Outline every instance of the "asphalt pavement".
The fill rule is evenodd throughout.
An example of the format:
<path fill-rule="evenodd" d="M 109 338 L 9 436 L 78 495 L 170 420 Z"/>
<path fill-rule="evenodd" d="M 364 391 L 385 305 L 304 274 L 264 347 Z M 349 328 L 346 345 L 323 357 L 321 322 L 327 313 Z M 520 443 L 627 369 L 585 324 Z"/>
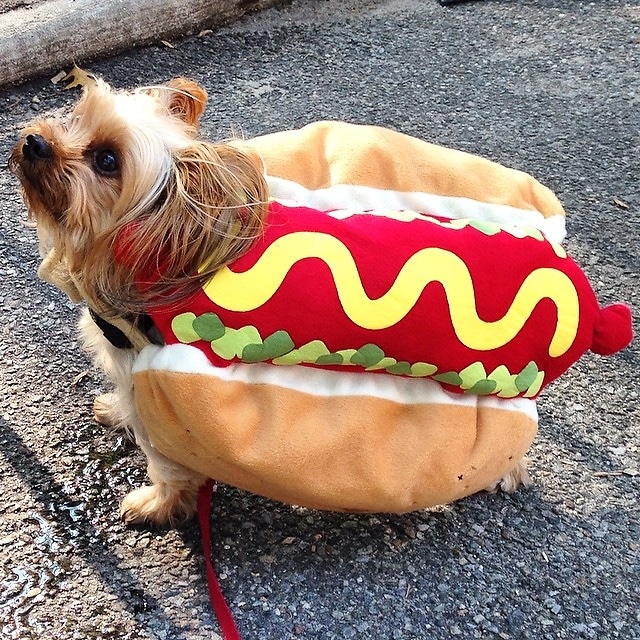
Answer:
<path fill-rule="evenodd" d="M 202 123 L 204 136 L 219 140 L 239 131 L 248 137 L 328 118 L 385 125 L 436 142 L 484 155 L 532 174 L 556 191 L 569 214 L 567 247 L 586 270 L 603 303 L 622 300 L 632 305 L 637 335 L 640 310 L 639 160 L 640 6 L 637 0 L 558 0 L 478 1 L 443 7 L 434 0 L 298 0 L 206 35 L 132 51 L 93 63 L 91 69 L 119 87 L 159 83 L 179 74 L 189 76 L 205 85 L 211 100 Z M 587 355 L 539 399 L 540 432 L 530 452 L 534 486 L 511 495 L 477 495 L 448 506 L 402 516 L 332 514 L 284 506 L 229 487 L 219 488 L 212 510 L 213 553 L 223 588 L 243 638 L 263 640 L 400 639 L 640 639 L 640 409 L 639 404 L 640 352 L 638 338 L 630 348 L 608 359 Z M 106 389 L 104 380 L 81 353 L 73 329 L 79 310 L 35 275 L 39 256 L 33 230 L 27 227 L 16 181 L 2 162 L 0 176 L 0 639 L 199 640 L 215 638 L 218 628 L 209 606 L 198 528 L 194 522 L 177 529 L 126 528 L 117 518 L 118 502 L 125 493 L 145 481 L 145 460 L 124 437 L 91 421 L 92 397 Z M 21 127 L 32 118 L 69 106 L 76 96 L 43 78 L 0 91 L 0 157 L 6 159 Z"/>

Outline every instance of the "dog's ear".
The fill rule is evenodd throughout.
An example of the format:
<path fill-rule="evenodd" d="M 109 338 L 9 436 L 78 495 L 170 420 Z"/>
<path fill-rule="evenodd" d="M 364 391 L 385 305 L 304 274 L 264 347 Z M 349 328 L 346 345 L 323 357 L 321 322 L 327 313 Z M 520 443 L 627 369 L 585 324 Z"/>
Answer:
<path fill-rule="evenodd" d="M 158 96 L 162 101 L 172 115 L 182 120 L 187 124 L 197 129 L 200 118 L 204 110 L 207 99 L 207 93 L 205 89 L 192 80 L 182 77 L 178 77 L 170 81 L 159 91 Z"/>

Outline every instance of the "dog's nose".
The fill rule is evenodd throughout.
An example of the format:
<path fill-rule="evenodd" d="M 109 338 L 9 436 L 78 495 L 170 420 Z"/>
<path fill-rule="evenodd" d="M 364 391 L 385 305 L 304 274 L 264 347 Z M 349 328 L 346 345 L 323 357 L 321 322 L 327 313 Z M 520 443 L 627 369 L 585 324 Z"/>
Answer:
<path fill-rule="evenodd" d="M 24 157 L 28 160 L 31 161 L 43 160 L 51 158 L 53 154 L 53 150 L 50 144 L 39 134 L 28 134 L 22 149 Z"/>

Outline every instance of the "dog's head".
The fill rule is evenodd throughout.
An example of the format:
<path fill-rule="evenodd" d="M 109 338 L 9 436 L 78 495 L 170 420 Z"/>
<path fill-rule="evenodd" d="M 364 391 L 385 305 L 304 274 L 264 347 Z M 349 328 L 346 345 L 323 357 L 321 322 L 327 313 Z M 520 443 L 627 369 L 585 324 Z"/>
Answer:
<path fill-rule="evenodd" d="M 145 88 L 128 92 L 115 90 L 99 79 L 86 83 L 80 100 L 67 117 L 40 119 L 26 127 L 9 160 L 10 168 L 20 179 L 30 218 L 35 221 L 40 235 L 66 259 L 70 271 L 80 277 L 90 296 L 110 301 L 112 306 L 136 304 L 196 279 L 200 281 L 244 251 L 259 232 L 268 192 L 259 166 L 241 151 L 231 145 L 207 143 L 197 139 L 198 124 L 207 98 L 205 90 L 190 80 L 178 78 L 164 86 Z M 140 278 L 150 280 L 141 287 Z"/>

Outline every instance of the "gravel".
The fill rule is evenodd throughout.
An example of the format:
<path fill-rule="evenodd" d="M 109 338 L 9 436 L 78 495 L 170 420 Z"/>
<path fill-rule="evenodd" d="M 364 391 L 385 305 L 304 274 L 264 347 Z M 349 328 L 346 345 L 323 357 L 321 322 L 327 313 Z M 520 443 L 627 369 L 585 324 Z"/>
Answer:
<path fill-rule="evenodd" d="M 137 50 L 93 63 L 90 68 L 120 87 L 156 83 L 181 74 L 202 82 L 212 97 L 202 125 L 206 136 L 220 139 L 239 132 L 251 136 L 327 117 L 380 124 L 483 155 L 530 172 L 556 191 L 570 214 L 568 247 L 587 271 L 603 302 L 625 299 L 638 317 L 640 289 L 638 156 L 640 53 L 640 10 L 636 0 L 589 2 L 556 0 L 482 1 L 443 7 L 434 1 L 298 1 L 251 17 L 216 33 Z M 640 639 L 640 464 L 639 351 L 637 342 L 609 360 L 588 355 L 546 391 L 539 403 L 540 433 L 531 450 L 533 487 L 514 494 L 476 495 L 449 506 L 402 516 L 331 514 L 285 506 L 224 486 L 218 489 L 212 512 L 213 555 L 223 587 L 244 639 L 443 639 L 447 638 Z M 0 172 L 0 486 L 0 638 L 209 640 L 218 629 L 208 601 L 199 533 L 195 522 L 173 529 L 126 528 L 117 518 L 118 500 L 145 480 L 144 459 L 120 433 L 104 429 L 90 420 L 91 401 L 106 385 L 79 350 L 74 329 L 78 310 L 36 277 L 37 245 L 25 219 L 15 180 L 2 165 Z M 75 97 L 44 79 L 0 91 L 0 156 L 6 158 L 22 124 L 70 104 Z"/>

